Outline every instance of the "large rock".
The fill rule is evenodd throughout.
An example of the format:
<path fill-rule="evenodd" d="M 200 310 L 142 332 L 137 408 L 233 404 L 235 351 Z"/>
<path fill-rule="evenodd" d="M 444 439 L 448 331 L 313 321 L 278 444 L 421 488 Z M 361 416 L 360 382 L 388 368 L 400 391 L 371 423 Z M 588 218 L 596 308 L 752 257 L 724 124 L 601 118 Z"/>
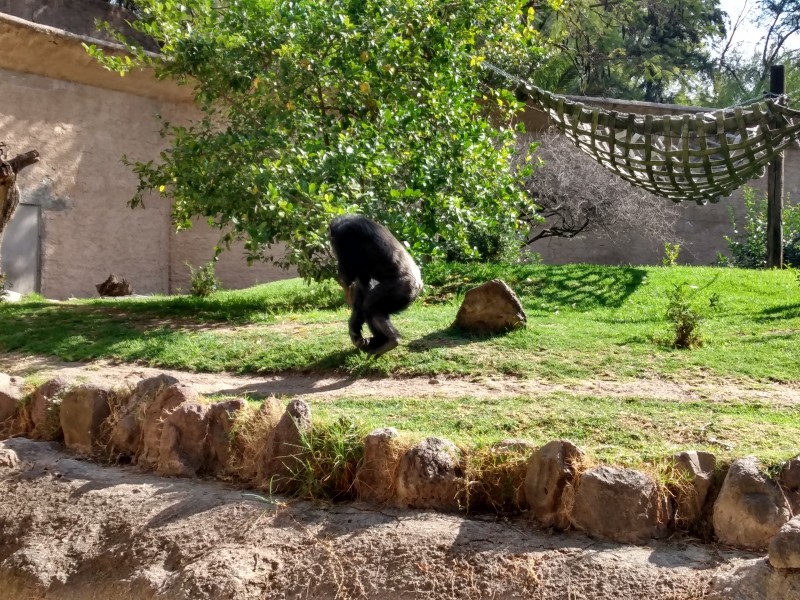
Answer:
<path fill-rule="evenodd" d="M 671 516 L 668 502 L 655 481 L 640 471 L 602 466 L 582 473 L 574 489 L 574 501 L 568 515 L 570 522 L 577 528 L 593 536 L 605 538 L 622 543 L 644 544 L 652 538 L 662 535 Z"/>
<path fill-rule="evenodd" d="M 112 449 L 117 458 L 136 456 L 141 450 L 142 444 L 142 426 L 149 404 L 153 402 L 160 392 L 170 386 L 178 383 L 177 379 L 165 374 L 159 375 L 140 380 L 125 403 L 118 408 L 118 413 L 112 416 L 111 433 L 111 439 Z"/>
<path fill-rule="evenodd" d="M 201 398 L 195 389 L 189 386 L 178 384 L 174 384 L 158 392 L 155 397 L 145 408 L 141 429 L 141 449 L 137 459 L 137 464 L 147 468 L 158 469 L 161 444 L 161 438 L 164 422 L 172 411 L 182 404 L 188 402 L 196 402 Z"/>
<path fill-rule="evenodd" d="M 0 373 L 0 439 L 16 433 L 16 425 L 15 421 L 24 397 L 23 389 L 24 381 L 22 378 L 10 376 L 4 373 Z"/>
<path fill-rule="evenodd" d="M 244 399 L 231 399 L 215 403 L 210 406 L 208 417 L 209 426 L 208 431 L 208 467 L 217 477 L 225 477 L 231 475 L 233 471 L 231 461 L 233 455 L 232 444 L 232 431 L 238 415 L 247 407 Z"/>
<path fill-rule="evenodd" d="M 783 569 L 800 569 L 800 515 L 783 525 L 779 531 L 770 541 L 768 549 L 770 563 L 773 567 Z"/>
<path fill-rule="evenodd" d="M 721 543 L 744 549 L 765 550 L 770 539 L 790 518 L 789 506 L 780 488 L 761 471 L 759 460 L 751 456 L 734 461 L 730 468 L 714 505 L 713 514 L 713 523 L 715 534 Z"/>
<path fill-rule="evenodd" d="M 494 279 L 468 291 L 457 314 L 454 326 L 467 331 L 488 332 L 502 332 L 524 326 L 527 321 L 522 305 L 517 296 L 506 283 L 498 279 Z"/>
<path fill-rule="evenodd" d="M 356 475 L 355 486 L 359 498 L 365 501 L 377 503 L 384 503 L 390 500 L 394 492 L 397 472 L 402 452 L 397 430 L 393 428 L 381 428 L 371 432 L 365 437 L 363 461 Z"/>
<path fill-rule="evenodd" d="M 714 455 L 708 452 L 686 451 L 673 456 L 675 473 L 682 479 L 679 484 L 672 486 L 672 490 L 676 500 L 675 523 L 689 526 L 697 524 L 701 518 L 713 483 L 713 479 L 716 466 L 716 459 Z"/>
<path fill-rule="evenodd" d="M 186 402 L 181 404 L 165 416 L 162 430 L 157 469 L 158 474 L 170 476 L 193 477 L 204 468 L 207 455 L 208 421 L 209 406 L 193 402 Z"/>
<path fill-rule="evenodd" d="M 563 493 L 567 485 L 572 483 L 575 473 L 574 465 L 582 459 L 583 451 L 569 441 L 561 440 L 550 442 L 534 451 L 528 462 L 525 478 L 525 497 L 533 515 L 544 527 L 554 527 L 565 530 L 570 524 L 563 503 Z"/>
<path fill-rule="evenodd" d="M 128 282 L 123 278 L 119 278 L 112 274 L 111 274 L 105 281 L 95 286 L 100 296 L 105 297 L 118 297 L 131 295 L 135 292 Z"/>
<path fill-rule="evenodd" d="M 311 410 L 307 403 L 301 399 L 297 399 L 288 404 L 285 412 L 266 440 L 266 444 L 263 469 L 260 474 L 261 484 L 263 488 L 278 492 L 286 492 L 291 490 L 293 486 L 293 476 L 302 466 L 304 454 L 302 439 L 312 428 Z"/>
<path fill-rule="evenodd" d="M 62 435 L 60 420 L 60 408 L 63 397 L 71 385 L 70 381 L 61 377 L 57 377 L 46 382 L 37 388 L 32 395 L 29 407 L 29 414 L 32 424 L 31 438 L 40 440 L 53 441 L 61 439 Z"/>
<path fill-rule="evenodd" d="M 414 508 L 427 508 L 454 511 L 460 509 L 466 486 L 460 463 L 460 453 L 453 443 L 444 439 L 429 437 L 406 452 L 401 460 L 396 485 L 396 501 L 399 506 Z"/>
<path fill-rule="evenodd" d="M 786 462 L 782 469 L 780 479 L 780 483 L 787 497 L 794 515 L 800 514 L 800 456 L 797 456 Z"/>
<path fill-rule="evenodd" d="M 104 420 L 110 416 L 110 401 L 113 393 L 110 387 L 93 384 L 88 384 L 75 387 L 65 393 L 59 411 L 59 417 L 66 447 L 74 452 L 86 455 L 92 455 L 105 445 L 101 430 Z"/>

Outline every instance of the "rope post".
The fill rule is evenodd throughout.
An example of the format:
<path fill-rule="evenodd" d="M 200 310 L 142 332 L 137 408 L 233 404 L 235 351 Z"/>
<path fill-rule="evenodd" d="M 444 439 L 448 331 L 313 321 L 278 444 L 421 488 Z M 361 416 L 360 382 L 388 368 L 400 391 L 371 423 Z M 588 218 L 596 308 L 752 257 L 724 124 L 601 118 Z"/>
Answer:
<path fill-rule="evenodd" d="M 767 219 L 767 268 L 783 268 L 783 242 L 782 215 L 784 188 L 784 161 L 782 152 L 768 166 L 768 196 Z M 785 93 L 785 72 L 784 65 L 773 65 L 770 69 L 770 90 L 771 94 L 781 95 Z M 779 97 L 778 102 L 784 102 Z"/>

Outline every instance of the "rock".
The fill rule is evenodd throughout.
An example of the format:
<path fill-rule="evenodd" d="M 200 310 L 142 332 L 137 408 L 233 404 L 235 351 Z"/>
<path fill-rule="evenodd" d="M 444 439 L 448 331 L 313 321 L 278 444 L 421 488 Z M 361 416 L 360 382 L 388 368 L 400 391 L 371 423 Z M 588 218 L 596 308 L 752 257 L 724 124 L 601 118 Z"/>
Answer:
<path fill-rule="evenodd" d="M 449 511 L 458 510 L 461 506 L 460 501 L 464 495 L 466 484 L 460 465 L 460 453 L 454 444 L 447 440 L 434 437 L 429 437 L 405 453 L 401 460 L 396 483 L 396 501 L 399 506 L 413 508 L 428 508 Z"/>
<path fill-rule="evenodd" d="M 177 379 L 165 374 L 160 374 L 139 381 L 128 399 L 118 410 L 118 414 L 113 415 L 113 422 L 111 426 L 111 441 L 113 452 L 117 453 L 117 457 L 134 457 L 141 451 L 142 439 L 142 424 L 144 420 L 148 405 L 153 402 L 159 393 L 170 386 L 178 383 Z"/>
<path fill-rule="evenodd" d="M 621 543 L 643 544 L 663 534 L 671 516 L 668 502 L 656 483 L 651 477 L 639 471 L 602 466 L 583 472 L 574 487 L 574 501 L 568 514 L 569 520 L 574 526 L 590 535 L 609 539 Z"/>
<path fill-rule="evenodd" d="M 210 406 L 208 417 L 209 426 L 208 435 L 208 464 L 209 470 L 219 477 L 230 475 L 232 471 L 231 465 L 232 445 L 231 433 L 238 414 L 246 408 L 246 402 L 242 399 L 232 399 L 215 403 Z"/>
<path fill-rule="evenodd" d="M 109 387 L 92 384 L 86 384 L 71 389 L 65 393 L 59 411 L 59 419 L 66 447 L 74 452 L 91 456 L 105 444 L 101 434 L 101 427 L 106 418 L 110 415 L 110 402 L 113 392 Z"/>
<path fill-rule="evenodd" d="M 279 492 L 286 492 L 291 490 L 293 485 L 292 478 L 293 474 L 301 466 L 303 454 L 302 437 L 310 431 L 312 426 L 311 411 L 307 403 L 301 399 L 297 399 L 288 404 L 284 414 L 269 435 L 266 442 L 264 467 L 260 474 L 261 485 L 269 490 Z"/>
<path fill-rule="evenodd" d="M 768 560 L 761 558 L 739 561 L 739 566 L 732 571 L 727 569 L 719 571 L 712 579 L 710 589 L 700 596 L 705 600 L 787 600 L 800 598 L 800 573 L 793 571 L 778 570 L 771 567 Z"/>
<path fill-rule="evenodd" d="M 381 428 L 371 432 L 365 437 L 363 461 L 356 475 L 355 486 L 359 499 L 369 502 L 384 503 L 390 500 L 394 492 L 397 471 L 402 453 L 397 430 L 393 428 Z"/>
<path fill-rule="evenodd" d="M 0 448 L 0 468 L 18 469 L 20 462 L 17 453 L 13 449 L 7 448 Z"/>
<path fill-rule="evenodd" d="M 790 504 L 792 511 L 794 515 L 800 514 L 800 455 L 784 463 L 781 473 L 780 483 Z"/>
<path fill-rule="evenodd" d="M 17 377 L 13 377 L 0 372 L 0 439 L 8 435 L 12 434 L 15 427 L 14 421 L 24 397 L 23 389 L 24 379 Z"/>
<path fill-rule="evenodd" d="M 681 478 L 681 483 L 671 487 L 676 500 L 675 523 L 690 525 L 697 524 L 701 519 L 709 493 L 712 487 L 714 474 L 716 466 L 716 459 L 714 455 L 708 452 L 686 451 L 673 456 L 675 473 Z"/>
<path fill-rule="evenodd" d="M 524 326 L 527 321 L 522 305 L 515 293 L 502 280 L 494 279 L 468 291 L 457 314 L 454 326 L 467 331 L 490 332 L 502 332 Z"/>
<path fill-rule="evenodd" d="M 525 497 L 533 515 L 543 527 L 554 527 L 565 530 L 570 524 L 563 504 L 563 493 L 567 485 L 571 485 L 575 474 L 574 464 L 583 458 L 583 452 L 571 442 L 564 440 L 551 442 L 534 451 L 529 459 L 525 476 Z"/>
<path fill-rule="evenodd" d="M 62 399 L 72 383 L 63 377 L 57 377 L 46 382 L 37 388 L 32 395 L 29 407 L 29 413 L 33 428 L 31 434 L 32 439 L 48 441 L 53 441 L 61 439 L 63 435 L 60 422 L 60 410 Z"/>
<path fill-rule="evenodd" d="M 770 539 L 790 519 L 790 509 L 779 487 L 761 472 L 759 460 L 751 456 L 734 461 L 729 470 L 714 505 L 713 514 L 713 525 L 715 534 L 721 543 L 744 549 L 765 550 Z"/>
<path fill-rule="evenodd" d="M 99 295 L 103 297 L 116 297 L 132 295 L 134 291 L 130 285 L 125 279 L 120 279 L 112 274 L 103 282 L 95 286 Z"/>
<path fill-rule="evenodd" d="M 207 455 L 208 420 L 209 406 L 193 402 L 184 402 L 165 416 L 161 436 L 157 470 L 160 475 L 188 477 L 193 477 L 204 468 Z"/>
<path fill-rule="evenodd" d="M 769 562 L 773 567 L 781 569 L 800 569 L 800 516 L 798 516 L 783 525 L 777 534 L 770 540 L 768 549 L 769 555 Z"/>
<path fill-rule="evenodd" d="M 179 384 L 175 384 L 161 390 L 150 403 L 145 406 L 141 428 L 142 434 L 140 452 L 137 457 L 137 464 L 152 469 L 158 468 L 161 445 L 161 438 L 164 422 L 172 411 L 182 404 L 188 402 L 194 402 L 199 400 L 199 395 L 192 387 Z"/>

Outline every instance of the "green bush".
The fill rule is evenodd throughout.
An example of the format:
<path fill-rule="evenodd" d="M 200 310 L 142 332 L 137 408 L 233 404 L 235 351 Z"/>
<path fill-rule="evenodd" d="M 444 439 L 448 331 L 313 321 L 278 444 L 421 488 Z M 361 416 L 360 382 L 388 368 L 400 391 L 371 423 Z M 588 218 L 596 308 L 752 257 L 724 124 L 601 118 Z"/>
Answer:
<path fill-rule="evenodd" d="M 673 347 L 680 349 L 687 349 L 702 345 L 702 340 L 698 330 L 703 318 L 701 311 L 692 304 L 692 295 L 688 291 L 688 283 L 675 284 L 673 290 L 668 293 L 669 302 L 667 307 L 666 318 L 672 323 L 674 331 Z M 712 305 L 718 304 L 718 296 L 711 301 Z"/>
<path fill-rule="evenodd" d="M 725 241 L 732 256 L 728 257 L 720 254 L 717 260 L 717 265 L 752 269 L 765 268 L 767 256 L 767 207 L 768 203 L 766 194 L 746 185 L 743 189 L 745 210 L 744 221 L 740 225 L 732 207 L 729 210 L 735 236 L 725 236 Z M 800 204 L 793 205 L 786 199 L 783 212 L 784 263 L 789 266 L 800 267 Z"/>
<path fill-rule="evenodd" d="M 191 264 L 186 263 L 190 271 L 191 287 L 191 295 L 197 297 L 207 297 L 221 288 L 221 284 L 215 274 L 215 264 L 213 261 L 196 269 Z"/>

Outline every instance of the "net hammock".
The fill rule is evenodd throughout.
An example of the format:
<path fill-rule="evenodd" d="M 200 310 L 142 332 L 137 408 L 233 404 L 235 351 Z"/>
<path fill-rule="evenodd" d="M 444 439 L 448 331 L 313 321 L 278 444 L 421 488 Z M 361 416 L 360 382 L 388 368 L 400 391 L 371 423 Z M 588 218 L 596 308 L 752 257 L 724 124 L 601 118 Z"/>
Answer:
<path fill-rule="evenodd" d="M 554 125 L 581 149 L 606 168 L 632 184 L 674 201 L 694 200 L 699 204 L 718 201 L 751 179 L 763 176 L 766 165 L 786 148 L 800 139 L 800 111 L 790 109 L 774 99 L 765 99 L 749 105 L 694 114 L 668 115 L 643 115 L 610 111 L 576 102 L 529 84 L 491 64 L 483 63 L 485 67 L 517 83 L 517 93 L 522 93 L 549 115 Z"/>

